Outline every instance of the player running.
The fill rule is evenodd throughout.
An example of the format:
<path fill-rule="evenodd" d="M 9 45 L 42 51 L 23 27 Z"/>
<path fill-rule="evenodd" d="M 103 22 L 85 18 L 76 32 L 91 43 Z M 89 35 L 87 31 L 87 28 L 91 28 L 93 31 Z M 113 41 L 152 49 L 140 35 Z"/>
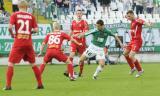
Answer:
<path fill-rule="evenodd" d="M 93 79 L 97 79 L 97 76 L 99 72 L 101 72 L 105 64 L 105 55 L 104 50 L 105 44 L 107 40 L 108 36 L 113 36 L 119 43 L 122 48 L 123 48 L 123 45 L 118 37 L 119 36 L 116 36 L 109 30 L 105 28 L 103 20 L 98 20 L 96 23 L 96 29 L 92 30 L 91 30 L 88 32 L 84 34 L 81 34 L 81 36 L 86 35 L 84 36 L 92 35 L 93 37 L 93 38 L 90 45 L 89 46 L 80 58 L 80 64 L 82 61 L 83 63 L 86 58 L 90 58 L 94 56 L 96 56 L 96 60 L 97 59 L 99 64 L 93 76 Z"/>
<path fill-rule="evenodd" d="M 42 54 L 44 47 L 47 43 L 48 46 L 47 51 L 44 57 L 43 64 L 40 65 L 40 70 L 42 74 L 43 72 L 45 67 L 48 62 L 52 62 L 50 61 L 54 58 L 58 60 L 58 61 L 62 61 L 66 63 L 67 65 L 68 63 L 67 67 L 69 74 L 70 80 L 73 81 L 75 80 L 74 76 L 73 65 L 69 58 L 62 52 L 61 47 L 64 39 L 65 40 L 69 40 L 67 41 L 71 40 L 71 41 L 76 43 L 74 44 L 80 45 L 78 46 L 82 45 L 82 44 L 78 42 L 74 39 L 65 33 L 60 31 L 60 27 L 59 23 L 56 22 L 54 23 L 53 24 L 54 31 L 53 32 L 48 34 L 45 38 L 42 44 L 40 51 L 39 56 Z"/>
<path fill-rule="evenodd" d="M 127 16 L 127 19 L 131 21 L 130 28 L 131 40 L 130 42 L 126 47 L 123 54 L 124 54 L 125 57 L 131 69 L 130 73 L 128 74 L 133 74 L 137 69 L 138 73 L 137 72 L 136 77 L 138 77 L 142 75 L 143 71 L 143 70 L 140 63 L 135 57 L 135 55 L 139 52 L 141 47 L 142 47 L 142 41 L 143 41 L 141 36 L 142 30 L 142 25 L 152 26 L 151 25 L 151 23 L 148 23 L 141 19 L 135 17 L 134 12 L 131 10 L 130 9 L 127 13 L 126 18 Z"/>
<path fill-rule="evenodd" d="M 71 34 L 69 35 L 74 36 L 74 40 L 75 39 L 79 42 L 83 44 L 81 45 L 77 45 L 75 42 L 71 42 L 70 47 L 71 51 L 70 58 L 73 63 L 73 57 L 74 57 L 76 52 L 78 52 L 80 56 L 81 56 L 84 51 L 85 51 L 86 47 L 86 42 L 85 37 L 77 38 L 79 35 L 84 33 L 88 31 L 89 29 L 89 27 L 87 21 L 86 21 L 82 19 L 82 14 L 83 16 L 82 10 L 77 10 L 76 13 L 76 19 L 72 21 L 71 28 Z M 81 62 L 79 66 L 80 66 L 79 76 L 81 76 L 81 75 L 83 71 L 84 62 Z"/>
<path fill-rule="evenodd" d="M 21 60 L 22 58 L 24 61 L 28 61 L 32 66 L 33 71 L 37 80 L 38 85 L 37 88 L 38 89 L 43 89 L 42 81 L 41 78 L 41 74 L 39 70 L 39 69 L 35 63 L 35 56 L 34 49 L 33 49 L 31 36 L 32 32 L 38 32 L 38 27 L 34 16 L 28 13 L 27 12 L 28 3 L 24 0 L 22 0 L 18 2 L 19 11 L 12 14 L 10 18 L 9 28 L 9 32 L 10 32 L 12 38 L 14 38 L 14 42 L 11 50 L 9 56 L 9 62 L 7 71 L 6 76 L 6 88 L 5 86 L 4 90 L 11 90 L 11 83 L 14 71 L 14 64 L 19 63 Z M 16 33 L 14 34 L 12 29 L 15 24 L 15 29 Z"/>

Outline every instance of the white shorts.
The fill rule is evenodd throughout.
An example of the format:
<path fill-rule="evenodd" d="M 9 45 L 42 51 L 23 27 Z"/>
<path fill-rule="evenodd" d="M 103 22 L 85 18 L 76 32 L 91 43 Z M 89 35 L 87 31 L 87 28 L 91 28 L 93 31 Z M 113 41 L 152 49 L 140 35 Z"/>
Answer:
<path fill-rule="evenodd" d="M 105 60 L 105 57 L 104 48 L 96 46 L 91 43 L 84 53 L 82 54 L 84 55 L 88 58 L 90 58 L 94 56 L 96 56 L 96 60 L 101 60 L 101 59 Z"/>

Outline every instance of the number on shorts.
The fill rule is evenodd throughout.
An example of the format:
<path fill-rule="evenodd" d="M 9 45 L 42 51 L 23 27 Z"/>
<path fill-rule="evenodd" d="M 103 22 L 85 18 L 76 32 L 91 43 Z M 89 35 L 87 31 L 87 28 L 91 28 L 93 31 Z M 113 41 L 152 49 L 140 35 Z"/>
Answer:
<path fill-rule="evenodd" d="M 18 20 L 18 24 L 20 24 L 20 28 L 18 29 L 18 33 L 25 34 L 30 34 L 29 31 L 29 20 L 24 21 L 22 20 Z M 26 28 L 25 29 L 25 30 L 22 29 Z"/>
<path fill-rule="evenodd" d="M 48 44 L 60 44 L 60 37 L 59 39 L 60 35 L 55 35 L 57 36 L 51 35 L 50 34 Z"/>
<path fill-rule="evenodd" d="M 87 52 L 86 52 L 88 56 L 91 56 L 93 54 L 87 50 Z"/>

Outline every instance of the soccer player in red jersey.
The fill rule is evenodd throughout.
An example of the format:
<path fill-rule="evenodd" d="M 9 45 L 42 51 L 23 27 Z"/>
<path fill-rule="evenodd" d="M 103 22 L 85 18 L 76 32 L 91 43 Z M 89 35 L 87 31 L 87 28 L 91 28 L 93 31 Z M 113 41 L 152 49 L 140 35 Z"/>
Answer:
<path fill-rule="evenodd" d="M 123 54 L 124 54 L 125 57 L 131 69 L 130 74 L 133 74 L 135 70 L 136 71 L 137 69 L 138 73 L 137 72 L 136 77 L 138 77 L 142 75 L 143 71 L 143 70 L 140 63 L 135 57 L 136 53 L 138 53 L 139 52 L 141 47 L 142 47 L 142 41 L 143 41 L 141 36 L 142 32 L 142 25 L 152 26 L 151 25 L 151 23 L 146 22 L 143 20 L 139 18 L 136 18 L 133 11 L 131 10 L 130 9 L 127 13 L 126 18 L 127 16 L 127 19 L 131 21 L 130 28 L 131 40 L 130 42 L 126 47 Z"/>
<path fill-rule="evenodd" d="M 70 47 L 71 51 L 70 58 L 73 63 L 73 57 L 74 57 L 76 52 L 79 53 L 80 57 L 82 55 L 86 48 L 86 42 L 85 37 L 78 38 L 80 34 L 84 34 L 83 33 L 88 31 L 89 29 L 89 27 L 87 21 L 83 20 L 82 17 L 83 15 L 82 10 L 77 10 L 76 13 L 76 19 L 72 21 L 71 26 L 71 34 L 69 35 L 74 36 L 74 40 L 75 39 L 79 42 L 83 44 L 80 46 L 73 42 L 71 42 Z M 84 62 L 83 62 L 79 65 L 80 67 L 79 77 L 80 76 L 81 76 L 83 70 Z"/>
<path fill-rule="evenodd" d="M 32 45 L 32 41 L 31 37 L 32 31 L 37 32 L 38 32 L 38 27 L 34 16 L 26 12 L 27 10 L 28 4 L 25 0 L 21 0 L 20 2 L 19 0 L 18 6 L 20 10 L 19 11 L 12 14 L 10 18 L 9 29 L 10 35 L 11 33 L 12 38 L 14 38 L 14 42 L 11 50 L 9 56 L 9 62 L 7 71 L 6 76 L 6 88 L 5 86 L 4 90 L 11 90 L 11 83 L 14 71 L 14 67 L 13 69 L 14 64 L 19 63 L 21 60 L 22 58 L 24 61 L 28 61 L 32 66 L 33 71 L 37 80 L 38 85 L 37 88 L 38 89 L 43 89 L 43 87 L 41 79 L 41 74 L 39 69 L 35 63 L 35 55 L 34 50 Z M 12 29 L 15 24 L 15 35 L 12 30 Z"/>
<path fill-rule="evenodd" d="M 74 39 L 65 33 L 60 31 L 60 27 L 59 23 L 56 22 L 54 23 L 53 24 L 54 31 L 53 32 L 48 34 L 45 38 L 42 44 L 40 51 L 39 56 L 42 54 L 44 47 L 47 43 L 48 46 L 47 51 L 44 57 L 43 64 L 40 65 L 40 69 L 41 73 L 43 73 L 45 66 L 48 62 L 51 62 L 52 58 L 54 58 L 58 60 L 58 61 L 62 61 L 66 63 L 67 65 L 68 63 L 67 69 L 69 70 L 67 70 L 69 74 L 70 80 L 73 81 L 75 80 L 73 68 L 72 62 L 70 60 L 62 51 L 61 48 L 63 41 L 64 40 L 68 40 L 68 41 L 70 40 L 74 42 L 78 45 L 80 45 L 82 44 L 78 42 Z"/>

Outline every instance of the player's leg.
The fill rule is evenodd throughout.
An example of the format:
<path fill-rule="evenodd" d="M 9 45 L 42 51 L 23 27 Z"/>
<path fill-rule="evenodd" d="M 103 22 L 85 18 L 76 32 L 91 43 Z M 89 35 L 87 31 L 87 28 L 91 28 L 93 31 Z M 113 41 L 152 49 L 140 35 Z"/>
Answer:
<path fill-rule="evenodd" d="M 73 65 L 71 61 L 70 62 L 70 58 L 68 58 L 65 63 L 67 64 L 67 67 L 68 75 L 71 81 L 74 81 L 75 80 L 74 73 Z"/>
<path fill-rule="evenodd" d="M 47 51 L 43 59 L 43 63 L 41 64 L 39 69 L 40 69 L 41 74 L 42 74 L 45 68 L 47 63 L 51 61 L 53 56 L 52 56 L 54 53 L 50 51 L 50 52 Z"/>
<path fill-rule="evenodd" d="M 42 65 L 41 63 L 39 69 L 41 74 L 43 74 L 43 72 L 45 68 L 47 63 L 44 61 L 43 61 Z"/>
<path fill-rule="evenodd" d="M 55 60 L 56 59 L 61 62 L 65 62 L 67 65 L 67 72 L 69 77 L 71 81 L 74 81 L 75 80 L 74 75 L 73 65 L 69 57 L 68 57 L 61 51 L 57 51 L 55 56 Z"/>
<path fill-rule="evenodd" d="M 83 72 L 84 66 L 84 61 L 83 59 L 81 62 L 80 60 L 79 67 L 79 76 L 81 76 Z M 84 56 L 80 55 L 81 58 L 85 59 L 84 58 Z M 81 56 L 82 56 L 82 57 L 81 57 Z"/>
<path fill-rule="evenodd" d="M 129 57 L 129 54 L 131 50 L 131 45 L 133 44 L 129 43 L 131 44 L 128 44 L 123 53 L 124 56 L 131 69 L 130 73 L 132 74 L 134 72 L 135 68 L 135 66 L 132 59 Z"/>
<path fill-rule="evenodd" d="M 92 45 L 90 45 L 84 52 L 81 56 L 79 62 L 79 64 L 81 64 L 86 60 L 84 59 L 90 58 L 96 55 L 94 51 L 94 49 Z M 79 75 L 80 77 L 82 75 L 82 71 Z"/>
<path fill-rule="evenodd" d="M 69 57 L 72 63 L 73 63 L 73 59 L 75 55 L 75 52 L 71 52 Z"/>
<path fill-rule="evenodd" d="M 136 77 L 138 77 L 142 75 L 143 71 L 142 67 L 139 61 L 135 58 L 136 52 L 135 51 L 131 51 L 129 57 L 133 60 L 133 64 L 134 63 L 137 70 L 138 70 L 138 74 L 136 74 Z"/>
<path fill-rule="evenodd" d="M 81 64 L 81 63 L 85 61 L 86 57 L 85 54 L 82 54 L 80 57 L 79 63 Z"/>
<path fill-rule="evenodd" d="M 96 53 L 96 60 L 100 61 L 99 62 L 99 63 L 98 67 L 97 67 L 95 72 L 93 76 L 93 79 L 97 79 L 98 74 L 102 71 L 105 65 L 105 54 L 103 48 L 99 48 L 101 49 L 97 48 L 99 49 Z"/>
<path fill-rule="evenodd" d="M 4 90 L 11 90 L 12 89 L 11 86 L 12 79 L 14 72 L 14 63 L 9 62 L 6 74 L 6 88 L 5 86 Z"/>
<path fill-rule="evenodd" d="M 86 58 L 85 54 L 83 54 L 80 56 L 79 65 L 80 67 L 79 76 L 82 76 L 83 70 L 84 62 Z"/>
<path fill-rule="evenodd" d="M 29 63 L 32 65 L 32 69 L 35 75 L 37 81 L 38 87 L 37 85 L 37 89 L 43 89 L 44 88 L 42 82 L 41 73 L 38 67 L 35 63 Z"/>
<path fill-rule="evenodd" d="M 96 69 L 95 73 L 93 75 L 93 79 L 97 79 L 98 74 L 102 71 L 105 65 L 105 60 L 103 59 L 98 60 L 99 62 L 99 64 L 97 68 Z"/>
<path fill-rule="evenodd" d="M 72 63 L 73 63 L 73 59 L 77 50 L 76 46 L 77 48 L 76 44 L 72 43 L 71 42 L 70 49 L 70 53 L 69 57 Z"/>
<path fill-rule="evenodd" d="M 74 66 L 73 61 L 74 55 L 75 57 L 76 49 L 76 44 L 72 43 L 71 42 L 70 49 L 70 53 L 69 57 L 71 62 L 74 68 L 75 67 L 77 66 Z M 65 76 L 68 77 L 68 71 L 67 69 L 64 73 Z"/>
<path fill-rule="evenodd" d="M 74 67 L 73 60 L 74 55 L 75 57 L 75 52 L 73 50 L 73 53 L 71 48 L 71 54 L 70 52 L 69 58 L 71 62 L 73 67 Z M 69 70 L 65 70 L 64 74 L 67 78 L 69 76 L 68 71 Z"/>
<path fill-rule="evenodd" d="M 80 56 L 79 57 L 81 57 L 82 56 L 83 58 L 82 59 L 87 59 L 85 58 L 84 57 L 84 56 L 81 55 L 83 54 L 86 48 L 85 43 L 83 46 L 79 46 L 78 48 L 78 52 Z M 84 60 L 82 62 L 81 60 L 79 64 L 80 68 L 79 71 L 80 69 L 79 73 L 79 76 L 81 76 L 83 72 L 84 66 Z"/>
<path fill-rule="evenodd" d="M 5 90 L 11 90 L 11 84 L 14 73 L 14 65 L 15 63 L 19 63 L 23 57 L 24 55 L 24 53 L 21 48 L 17 47 L 15 47 L 17 48 L 13 47 L 9 55 L 9 61 L 7 70 L 6 75 L 6 85 L 4 89 Z"/>
<path fill-rule="evenodd" d="M 132 75 L 135 71 L 136 70 L 135 65 L 133 62 L 132 58 L 129 57 L 130 51 L 129 49 L 125 49 L 123 53 L 126 60 L 129 65 L 131 70 L 130 70 L 129 74 Z"/>
<path fill-rule="evenodd" d="M 138 77 L 142 75 L 143 71 L 142 67 L 140 63 L 137 59 L 136 57 L 135 59 L 135 56 L 139 51 L 142 45 L 142 41 L 135 41 L 137 42 L 133 43 L 131 51 L 129 57 L 132 58 L 133 62 L 134 63 L 137 70 L 138 70 L 138 74 L 136 74 L 136 77 Z"/>
<path fill-rule="evenodd" d="M 43 89 L 44 88 L 42 82 L 41 73 L 38 67 L 35 63 L 35 54 L 32 46 L 29 47 L 25 49 L 27 49 L 26 54 L 26 61 L 27 61 L 32 65 L 32 69 L 34 73 L 38 84 L 37 89 Z"/>

